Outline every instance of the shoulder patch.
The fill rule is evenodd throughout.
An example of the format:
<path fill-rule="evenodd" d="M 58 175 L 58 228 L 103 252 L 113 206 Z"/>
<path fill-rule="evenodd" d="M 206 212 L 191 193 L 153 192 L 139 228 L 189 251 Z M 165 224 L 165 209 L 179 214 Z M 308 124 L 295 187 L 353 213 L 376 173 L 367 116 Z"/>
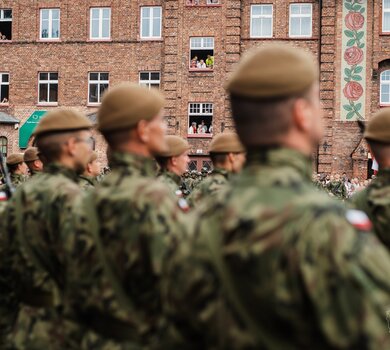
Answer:
<path fill-rule="evenodd" d="M 188 212 L 190 208 L 190 207 L 187 201 L 183 198 L 179 198 L 178 203 L 179 208 L 184 212 Z"/>
<path fill-rule="evenodd" d="M 353 209 L 347 210 L 346 217 L 346 218 L 349 223 L 357 229 L 363 231 L 370 231 L 372 228 L 372 224 L 370 220 L 366 214 L 362 211 Z"/>

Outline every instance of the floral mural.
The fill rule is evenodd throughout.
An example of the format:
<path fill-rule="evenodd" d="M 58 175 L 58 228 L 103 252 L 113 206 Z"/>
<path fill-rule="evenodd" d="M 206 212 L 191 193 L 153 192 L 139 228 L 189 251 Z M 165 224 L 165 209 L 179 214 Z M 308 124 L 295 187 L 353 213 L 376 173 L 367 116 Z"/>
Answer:
<path fill-rule="evenodd" d="M 365 20 L 367 0 L 343 0 L 343 24 L 342 47 L 343 52 L 342 59 L 342 74 L 341 119 L 347 121 L 364 120 L 365 100 L 365 90 L 366 68 L 365 60 L 366 56 L 366 20 Z"/>

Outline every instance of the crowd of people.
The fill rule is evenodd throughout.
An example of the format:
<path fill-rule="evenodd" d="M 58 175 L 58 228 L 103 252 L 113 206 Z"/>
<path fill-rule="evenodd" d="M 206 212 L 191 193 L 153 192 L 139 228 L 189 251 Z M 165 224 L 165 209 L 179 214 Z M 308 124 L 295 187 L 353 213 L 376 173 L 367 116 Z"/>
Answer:
<path fill-rule="evenodd" d="M 214 67 L 214 56 L 208 55 L 206 56 L 208 57 L 204 60 L 205 59 L 198 59 L 198 57 L 196 56 L 191 59 L 190 66 L 191 69 L 213 69 Z"/>
<path fill-rule="evenodd" d="M 390 349 L 390 336 L 386 317 L 390 318 L 390 241 L 388 232 L 390 225 L 390 108 L 374 114 L 363 133 L 379 165 L 378 178 L 347 201 L 337 200 L 315 188 L 311 180 L 312 156 L 323 136 L 319 87 L 318 60 L 305 51 L 279 44 L 252 49 L 239 63 L 225 85 L 231 104 L 236 132 L 215 134 L 208 147 L 214 170 L 199 175 L 187 172 L 190 146 L 187 139 L 168 134 L 163 111 L 165 100 L 159 91 L 128 83 L 117 84 L 104 93 L 97 115 L 97 129 L 107 141 L 108 171 L 103 176 L 93 149 L 91 120 L 74 109 L 53 108 L 39 122 L 33 134 L 35 147 L 22 154 L 12 154 L 7 157 L 7 169 L 2 167 L 5 183 L 0 192 L 0 350 L 56 350 L 203 349 L 207 350 L 266 349 Z M 326 188 L 336 197 L 344 198 L 348 182 L 344 173 L 343 179 L 335 175 L 333 180 L 319 177 L 318 186 Z"/>

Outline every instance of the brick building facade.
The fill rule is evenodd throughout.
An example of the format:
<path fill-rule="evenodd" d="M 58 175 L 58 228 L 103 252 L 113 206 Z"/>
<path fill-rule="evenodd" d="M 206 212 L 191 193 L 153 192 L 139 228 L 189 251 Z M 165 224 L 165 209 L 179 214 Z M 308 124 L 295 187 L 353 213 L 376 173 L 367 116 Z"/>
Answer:
<path fill-rule="evenodd" d="M 387 14 L 386 1 L 350 0 L 254 0 L 250 1 L 228 0 L 50 0 L 20 1 L 0 0 L 0 149 L 9 153 L 20 151 L 32 140 L 28 137 L 43 111 L 59 106 L 75 107 L 94 120 L 100 96 L 105 88 L 123 81 L 140 82 L 158 86 L 167 98 L 166 117 L 170 132 L 187 138 L 191 146 L 191 157 L 200 169 L 207 160 L 207 146 L 213 134 L 233 129 L 228 100 L 222 84 L 242 54 L 251 47 L 274 41 L 287 42 L 313 52 L 319 61 L 321 69 L 321 99 L 323 103 L 326 134 L 316 156 L 316 166 L 319 172 L 343 172 L 363 178 L 367 176 L 370 155 L 357 124 L 357 119 L 366 119 L 381 106 L 390 103 L 387 95 L 386 70 L 390 68 L 390 31 Z M 95 133 L 97 151 L 104 160 L 105 146 L 100 135 Z M 203 120 L 208 132 L 189 134 L 191 123 L 195 122 L 198 129 Z M 214 63 L 205 67 L 192 60 L 196 56 L 200 60 L 212 55 Z"/>

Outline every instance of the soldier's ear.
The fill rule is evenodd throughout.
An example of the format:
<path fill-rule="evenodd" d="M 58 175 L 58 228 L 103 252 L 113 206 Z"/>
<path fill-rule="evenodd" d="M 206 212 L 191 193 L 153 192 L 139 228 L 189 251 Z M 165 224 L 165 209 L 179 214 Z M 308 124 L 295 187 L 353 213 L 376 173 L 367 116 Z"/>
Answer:
<path fill-rule="evenodd" d="M 311 112 L 310 106 L 307 100 L 303 98 L 297 98 L 294 102 L 292 108 L 292 120 L 294 125 L 298 130 L 302 131 L 307 132 L 310 130 L 311 120 L 310 118 Z"/>
<path fill-rule="evenodd" d="M 142 120 L 138 122 L 135 128 L 135 131 L 138 138 L 144 143 L 148 143 L 149 141 L 149 132 L 148 123 L 146 120 Z"/>

